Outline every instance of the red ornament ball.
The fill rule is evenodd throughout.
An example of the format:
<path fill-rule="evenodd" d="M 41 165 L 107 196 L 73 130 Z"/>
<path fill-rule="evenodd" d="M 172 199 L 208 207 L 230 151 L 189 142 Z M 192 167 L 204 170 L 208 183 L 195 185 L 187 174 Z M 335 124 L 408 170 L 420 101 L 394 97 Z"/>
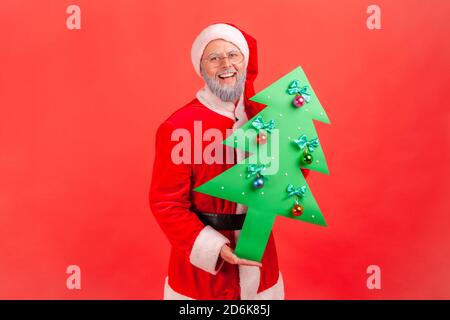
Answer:
<path fill-rule="evenodd" d="M 305 104 L 305 100 L 302 95 L 298 95 L 294 98 L 293 102 L 294 106 L 298 107 L 297 108 L 301 107 Z"/>
<path fill-rule="evenodd" d="M 301 205 L 297 204 L 295 204 L 292 208 L 292 214 L 295 216 L 300 216 L 303 212 L 303 207 Z"/>
<path fill-rule="evenodd" d="M 256 140 L 257 144 L 263 144 L 267 143 L 267 136 L 266 134 L 261 132 L 261 133 L 258 134 Z"/>

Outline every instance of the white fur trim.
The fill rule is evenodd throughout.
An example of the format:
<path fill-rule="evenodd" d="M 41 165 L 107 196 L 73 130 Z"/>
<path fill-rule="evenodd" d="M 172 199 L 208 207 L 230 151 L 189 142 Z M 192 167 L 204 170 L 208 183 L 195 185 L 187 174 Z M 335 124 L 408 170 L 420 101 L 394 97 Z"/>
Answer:
<path fill-rule="evenodd" d="M 257 295 L 257 291 L 259 287 L 260 281 L 260 268 L 255 266 L 251 266 L 239 265 L 239 274 L 241 293 L 241 300 L 254 300 Z"/>
<path fill-rule="evenodd" d="M 201 89 L 197 92 L 196 97 L 204 106 L 213 111 L 224 116 L 236 121 L 235 110 L 235 106 L 233 102 L 224 102 L 211 91 L 206 84 L 205 87 Z M 242 100 L 242 95 L 240 100 Z"/>
<path fill-rule="evenodd" d="M 254 300 L 283 300 L 285 299 L 284 288 L 284 283 L 283 278 L 281 272 L 279 272 L 279 276 L 276 284 L 273 286 L 257 294 Z"/>
<path fill-rule="evenodd" d="M 254 300 L 284 300 L 284 284 L 281 272 L 279 276 L 277 283 L 273 286 L 265 290 L 254 296 Z M 195 300 L 187 296 L 181 294 L 172 289 L 168 283 L 168 276 L 165 280 L 164 291 L 164 300 Z M 244 300 L 244 299 L 241 294 L 241 299 Z"/>
<path fill-rule="evenodd" d="M 172 289 L 168 283 L 168 278 L 167 276 L 165 280 L 164 291 L 164 300 L 195 300 L 179 293 Z"/>
<path fill-rule="evenodd" d="M 233 127 L 233 129 L 237 129 L 239 128 L 249 120 L 245 111 L 245 107 L 243 101 L 243 94 L 234 110 L 234 115 L 235 119 L 237 119 Z"/>
<path fill-rule="evenodd" d="M 213 228 L 207 224 L 202 230 L 197 237 L 195 241 L 192 249 L 190 255 L 190 262 L 195 266 L 201 269 L 214 275 L 217 274 L 223 264 L 224 260 L 216 270 L 216 267 L 222 246 L 226 244 L 230 243 L 229 239 Z"/>
<path fill-rule="evenodd" d="M 233 102 L 225 102 L 223 101 L 211 92 L 211 91 L 206 84 L 205 87 L 199 90 L 196 95 L 197 99 L 206 107 L 211 110 L 215 112 L 231 119 L 235 121 L 232 127 L 233 132 L 239 128 L 249 120 L 245 111 L 243 93 L 239 100 L 237 105 L 235 106 Z M 245 151 L 236 148 L 237 163 L 245 159 L 246 155 Z"/>
<path fill-rule="evenodd" d="M 244 36 L 241 31 L 234 27 L 230 25 L 226 24 L 214 24 L 207 27 L 201 31 L 194 41 L 191 50 L 191 59 L 195 70 L 198 75 L 201 76 L 200 69 L 200 64 L 202 55 L 205 48 L 208 44 L 210 42 L 217 39 L 222 39 L 231 42 L 238 47 L 244 56 L 245 62 L 245 66 L 247 66 L 249 57 L 249 50 L 247 42 Z"/>
<path fill-rule="evenodd" d="M 234 111 L 234 115 L 236 119 L 237 119 L 232 128 L 233 132 L 239 128 L 248 121 L 247 115 L 246 114 L 244 105 L 243 100 L 245 99 L 241 98 L 238 103 Z M 236 153 L 237 161 L 238 163 L 245 159 L 246 157 L 246 153 L 244 150 L 240 149 L 236 149 Z"/>

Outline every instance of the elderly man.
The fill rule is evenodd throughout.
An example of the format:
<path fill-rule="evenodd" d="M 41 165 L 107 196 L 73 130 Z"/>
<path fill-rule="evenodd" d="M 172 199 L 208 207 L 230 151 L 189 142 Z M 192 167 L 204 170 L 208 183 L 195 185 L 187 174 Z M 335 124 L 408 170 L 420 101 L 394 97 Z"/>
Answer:
<path fill-rule="evenodd" d="M 174 113 L 160 125 L 157 132 L 155 158 L 150 195 L 150 206 L 155 217 L 172 246 L 170 257 L 168 276 L 165 284 L 164 299 L 284 299 L 283 279 L 278 269 L 277 255 L 273 237 L 271 234 L 261 263 L 238 258 L 233 252 L 247 211 L 245 206 L 193 191 L 194 188 L 206 182 L 234 165 L 226 161 L 208 164 L 191 161 L 182 163 L 174 163 L 172 150 L 178 142 L 173 140 L 172 133 L 181 128 L 194 133 L 194 122 L 201 121 L 203 131 L 214 128 L 221 131 L 224 138 L 230 129 L 236 129 L 251 118 L 264 107 L 248 100 L 254 93 L 253 82 L 257 74 L 256 40 L 230 24 L 213 24 L 204 29 L 194 41 L 191 52 L 192 63 L 198 75 L 205 79 L 206 85 L 196 93 L 196 98 Z M 244 156 L 238 149 L 234 155 L 234 163 L 241 160 Z M 206 143 L 202 141 L 201 145 L 192 145 L 192 150 L 204 150 Z"/>

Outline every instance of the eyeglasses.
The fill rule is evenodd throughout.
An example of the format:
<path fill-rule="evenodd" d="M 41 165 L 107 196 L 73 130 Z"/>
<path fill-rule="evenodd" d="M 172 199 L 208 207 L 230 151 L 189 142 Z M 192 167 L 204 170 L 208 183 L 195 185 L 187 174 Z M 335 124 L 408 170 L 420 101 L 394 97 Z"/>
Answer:
<path fill-rule="evenodd" d="M 226 56 L 220 56 L 219 54 L 213 53 L 208 56 L 209 57 L 202 59 L 204 60 L 209 64 L 215 67 L 221 65 L 223 59 L 227 58 L 231 64 L 239 64 L 244 58 L 244 57 L 241 52 L 234 50 L 227 53 Z"/>

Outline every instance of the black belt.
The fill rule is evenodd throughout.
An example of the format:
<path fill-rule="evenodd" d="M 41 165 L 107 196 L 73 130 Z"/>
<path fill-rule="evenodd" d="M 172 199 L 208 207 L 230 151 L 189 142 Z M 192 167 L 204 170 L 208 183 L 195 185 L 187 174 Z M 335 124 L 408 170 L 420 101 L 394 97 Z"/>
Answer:
<path fill-rule="evenodd" d="M 246 214 L 217 214 L 213 213 L 195 212 L 199 218 L 205 225 L 209 225 L 217 230 L 241 230 L 245 219 Z"/>

